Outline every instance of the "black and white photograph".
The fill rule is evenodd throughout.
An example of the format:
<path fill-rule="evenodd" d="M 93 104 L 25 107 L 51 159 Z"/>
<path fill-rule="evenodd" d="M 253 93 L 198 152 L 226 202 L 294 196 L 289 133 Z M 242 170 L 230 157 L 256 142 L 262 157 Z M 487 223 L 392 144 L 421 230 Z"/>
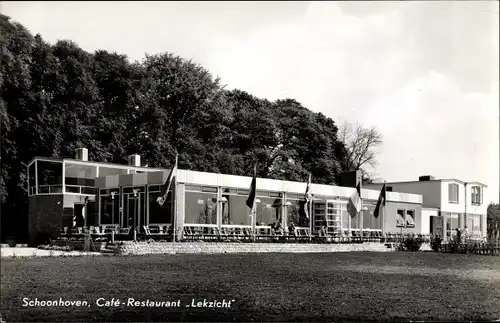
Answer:
<path fill-rule="evenodd" d="M 500 322 L 500 200 L 499 1 L 0 1 L 0 323 L 25 322 Z"/>

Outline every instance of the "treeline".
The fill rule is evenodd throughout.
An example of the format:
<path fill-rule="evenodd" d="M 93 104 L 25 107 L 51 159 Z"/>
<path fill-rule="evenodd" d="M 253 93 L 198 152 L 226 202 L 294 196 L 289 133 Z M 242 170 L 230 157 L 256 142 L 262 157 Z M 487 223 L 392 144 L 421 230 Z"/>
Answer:
<path fill-rule="evenodd" d="M 16 225 L 26 226 L 27 203 L 26 164 L 35 156 L 48 156 L 56 158 L 72 158 L 78 146 L 89 148 L 89 160 L 104 162 L 125 163 L 127 155 L 139 153 L 143 163 L 151 167 L 170 167 L 176 147 L 179 153 L 179 168 L 239 175 L 250 175 L 254 161 L 258 161 L 258 175 L 262 177 L 300 181 L 306 180 L 308 172 L 312 172 L 314 183 L 334 183 L 335 175 L 347 168 L 345 145 L 338 139 L 336 123 L 321 113 L 312 112 L 293 99 L 285 99 L 272 102 L 239 90 L 226 90 L 221 81 L 195 62 L 167 53 L 147 56 L 142 62 L 130 62 L 125 55 L 99 50 L 94 53 L 86 52 L 70 41 L 59 41 L 52 45 L 44 41 L 40 35 L 33 36 L 27 29 L 5 16 L 0 16 L 1 55 L 0 78 L 1 158 L 0 195 L 2 206 L 2 232 L 11 231 Z M 15 221 L 4 222 L 4 217 Z"/>

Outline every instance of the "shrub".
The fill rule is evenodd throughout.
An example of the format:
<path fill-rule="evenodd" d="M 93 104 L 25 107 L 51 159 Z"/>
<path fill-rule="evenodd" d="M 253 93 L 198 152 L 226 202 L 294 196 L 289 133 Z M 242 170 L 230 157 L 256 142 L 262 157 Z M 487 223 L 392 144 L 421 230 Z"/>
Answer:
<path fill-rule="evenodd" d="M 408 236 L 410 237 L 405 237 L 396 248 L 397 251 L 408 251 L 412 252 L 419 251 L 423 243 L 423 238 L 419 237 Z"/>
<path fill-rule="evenodd" d="M 430 241 L 430 244 L 431 248 L 434 252 L 438 252 L 442 250 L 442 244 L 443 240 L 441 236 L 437 235 L 438 236 L 433 236 Z"/>
<path fill-rule="evenodd" d="M 50 244 L 52 239 L 54 239 L 53 235 L 51 233 L 45 232 L 40 232 L 36 237 L 33 243 L 34 246 L 45 245 Z"/>

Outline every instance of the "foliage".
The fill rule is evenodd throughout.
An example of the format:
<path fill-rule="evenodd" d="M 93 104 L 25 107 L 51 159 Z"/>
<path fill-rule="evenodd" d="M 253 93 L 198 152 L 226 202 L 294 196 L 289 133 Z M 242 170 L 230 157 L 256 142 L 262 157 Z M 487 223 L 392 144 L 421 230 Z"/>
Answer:
<path fill-rule="evenodd" d="M 436 235 L 431 237 L 430 244 L 431 248 L 434 252 L 438 252 L 442 250 L 442 245 L 443 239 L 440 235 Z"/>
<path fill-rule="evenodd" d="M 402 241 L 396 246 L 396 250 L 399 251 L 407 251 L 414 252 L 419 251 L 424 241 L 422 237 L 416 236 L 406 236 L 408 237 L 404 237 Z"/>
<path fill-rule="evenodd" d="M 500 241 L 500 204 L 496 204 L 492 203 L 488 206 L 487 213 L 487 233 L 488 241 L 494 242 L 499 241 Z"/>

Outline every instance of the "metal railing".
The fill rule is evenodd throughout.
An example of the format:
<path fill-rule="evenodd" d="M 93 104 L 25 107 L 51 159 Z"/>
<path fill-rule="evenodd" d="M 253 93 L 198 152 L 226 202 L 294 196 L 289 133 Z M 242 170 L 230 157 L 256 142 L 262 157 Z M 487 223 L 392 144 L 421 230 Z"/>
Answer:
<path fill-rule="evenodd" d="M 29 195 L 44 194 L 63 194 L 63 185 L 38 185 L 38 194 L 36 186 L 30 187 L 28 191 Z M 94 195 L 96 191 L 95 187 L 91 186 L 67 185 L 66 184 L 64 193 L 69 193 L 89 195 Z"/>

